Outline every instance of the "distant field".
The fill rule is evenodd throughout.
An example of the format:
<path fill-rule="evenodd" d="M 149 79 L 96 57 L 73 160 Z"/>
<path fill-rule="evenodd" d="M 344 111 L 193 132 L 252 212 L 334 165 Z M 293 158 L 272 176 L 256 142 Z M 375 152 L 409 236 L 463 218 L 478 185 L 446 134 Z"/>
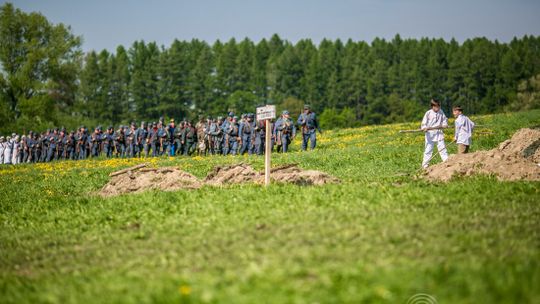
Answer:
<path fill-rule="evenodd" d="M 93 195 L 107 182 L 110 172 L 142 162 L 157 166 L 175 165 L 201 178 L 217 164 L 248 162 L 258 169 L 263 169 L 264 159 L 256 156 L 94 160 L 0 167 L 0 303 L 404 303 L 417 293 L 430 294 L 440 303 L 540 303 L 540 182 L 500 182 L 488 176 L 454 180 L 447 184 L 429 183 L 415 177 L 423 154 L 423 134 L 397 134 L 400 129 L 417 128 L 419 123 L 365 127 L 325 132 L 319 139 L 317 151 L 299 152 L 299 138 L 294 142 L 292 154 L 273 154 L 273 164 L 297 163 L 303 168 L 325 171 L 341 179 L 341 184 L 312 187 L 273 185 L 267 189 L 257 185 L 232 186 L 224 188 L 204 187 L 198 190 L 171 192 L 154 191 L 105 199 Z M 475 121 L 493 134 L 475 135 L 472 150 L 491 149 L 521 127 L 540 126 L 540 111 L 474 117 Z"/>

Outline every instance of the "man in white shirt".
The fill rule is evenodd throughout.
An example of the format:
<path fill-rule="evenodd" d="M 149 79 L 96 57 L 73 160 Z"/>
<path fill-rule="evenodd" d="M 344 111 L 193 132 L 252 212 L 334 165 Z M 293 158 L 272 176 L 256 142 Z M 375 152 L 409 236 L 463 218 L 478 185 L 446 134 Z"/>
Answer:
<path fill-rule="evenodd" d="M 447 160 L 448 156 L 445 145 L 443 129 L 448 127 L 448 120 L 440 106 L 440 102 L 432 98 L 431 103 L 431 109 L 426 112 L 421 123 L 421 128 L 425 133 L 425 148 L 422 166 L 423 168 L 427 168 L 432 155 L 434 145 L 436 144 L 440 155 L 443 162 Z"/>
<path fill-rule="evenodd" d="M 463 154 L 468 153 L 471 142 L 472 133 L 474 129 L 475 125 L 467 116 L 463 115 L 463 109 L 459 106 L 454 106 L 453 109 L 453 116 L 456 118 L 455 123 L 455 133 L 454 140 L 456 141 L 458 148 L 458 154 Z"/>

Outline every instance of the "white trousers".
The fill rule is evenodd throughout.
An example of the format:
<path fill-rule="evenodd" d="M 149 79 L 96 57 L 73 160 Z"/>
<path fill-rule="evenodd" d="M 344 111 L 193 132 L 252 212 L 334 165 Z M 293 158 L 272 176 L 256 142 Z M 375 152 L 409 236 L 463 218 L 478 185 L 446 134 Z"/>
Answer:
<path fill-rule="evenodd" d="M 444 140 L 439 141 L 435 141 L 431 140 L 428 136 L 426 136 L 425 145 L 424 157 L 423 158 L 422 167 L 425 168 L 429 165 L 429 161 L 432 155 L 434 146 L 436 144 L 440 155 L 443 162 L 445 162 L 448 158 L 448 154 L 445 145 Z"/>

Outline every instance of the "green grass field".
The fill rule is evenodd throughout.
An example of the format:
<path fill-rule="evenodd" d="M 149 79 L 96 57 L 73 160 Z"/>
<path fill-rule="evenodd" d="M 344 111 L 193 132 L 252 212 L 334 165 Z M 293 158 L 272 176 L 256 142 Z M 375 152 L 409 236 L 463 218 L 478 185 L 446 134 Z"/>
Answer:
<path fill-rule="evenodd" d="M 416 177 L 423 151 L 423 134 L 397 134 L 398 129 L 418 127 L 418 123 L 330 131 L 319 137 L 318 150 L 298 153 L 299 139 L 295 141 L 292 154 L 273 155 L 273 164 L 298 163 L 302 168 L 322 170 L 341 178 L 341 184 L 312 187 L 273 185 L 266 189 L 258 184 L 173 192 L 154 191 L 105 199 L 94 195 L 107 181 L 110 172 L 149 160 L 95 160 L 0 167 L 0 303 L 404 303 L 416 293 L 426 293 L 436 298 L 438 303 L 540 303 L 540 182 L 500 182 L 488 176 L 452 180 L 449 184 L 429 183 Z M 473 150 L 491 149 L 521 127 L 540 126 L 540 110 L 520 113 L 474 117 L 476 122 L 488 126 L 495 134 L 475 135 Z M 263 169 L 263 157 L 229 157 L 162 158 L 150 160 L 153 166 L 175 165 L 202 178 L 214 165 L 244 161 Z"/>

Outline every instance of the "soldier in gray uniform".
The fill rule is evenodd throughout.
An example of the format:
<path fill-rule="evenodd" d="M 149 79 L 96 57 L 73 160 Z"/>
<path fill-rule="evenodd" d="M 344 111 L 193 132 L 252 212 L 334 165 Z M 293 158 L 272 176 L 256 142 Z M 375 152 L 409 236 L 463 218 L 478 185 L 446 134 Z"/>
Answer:
<path fill-rule="evenodd" d="M 166 137 L 163 141 L 166 142 L 166 145 L 168 149 L 169 150 L 165 152 L 168 152 L 169 156 L 174 156 L 176 152 L 177 147 L 175 137 L 175 133 L 177 128 L 179 128 L 175 125 L 175 121 L 173 117 L 172 119 L 171 117 L 169 125 L 168 124 L 165 128 L 167 136 Z M 186 122 L 182 122 L 181 125 L 185 123 Z"/>
<path fill-rule="evenodd" d="M 22 139 L 21 143 L 22 151 L 22 159 L 21 161 L 22 163 L 26 163 L 31 161 L 31 152 L 30 148 L 31 142 L 33 139 L 33 132 L 31 131 L 29 131 L 28 136 L 26 136 Z"/>
<path fill-rule="evenodd" d="M 94 130 L 90 137 L 90 145 L 91 157 L 98 157 L 100 153 L 101 139 L 101 135 L 100 131 L 101 127 L 97 126 Z"/>
<path fill-rule="evenodd" d="M 146 151 L 145 147 L 146 139 L 148 134 L 146 126 L 146 123 L 143 121 L 141 124 L 140 128 L 137 129 L 135 139 L 136 137 L 137 153 L 136 157 L 141 157 L 143 151 L 147 152 Z"/>
<path fill-rule="evenodd" d="M 35 146 L 33 152 L 34 150 L 34 157 L 33 159 L 35 163 L 39 162 L 41 161 L 42 147 L 42 142 L 44 134 L 42 134 L 36 133 L 34 139 L 34 144 Z"/>
<path fill-rule="evenodd" d="M 138 146 L 136 143 L 136 127 L 135 122 L 130 123 L 130 128 L 126 131 L 125 136 L 126 140 L 127 156 L 129 157 L 133 157 L 136 155 Z"/>
<path fill-rule="evenodd" d="M 48 145 L 46 161 L 49 162 L 55 159 L 57 143 L 57 139 L 58 131 L 57 129 L 54 129 L 52 133 L 49 134 L 47 139 L 48 141 Z"/>
<path fill-rule="evenodd" d="M 182 152 L 184 156 L 190 155 L 193 151 L 195 147 L 197 140 L 197 131 L 192 125 L 190 121 L 186 121 L 182 130 L 181 139 L 182 145 L 184 150 Z M 179 153 L 181 152 L 180 150 Z"/>
<path fill-rule="evenodd" d="M 221 126 L 223 122 L 223 119 L 220 115 L 210 126 L 209 135 L 211 136 L 212 140 L 212 147 L 211 154 L 221 154 L 222 152 L 223 138 L 223 132 L 221 128 Z"/>
<path fill-rule="evenodd" d="M 114 141 L 116 152 L 116 157 L 120 157 L 123 158 L 125 157 L 126 143 L 125 139 L 124 126 L 121 125 L 118 129 L 114 134 Z"/>
<path fill-rule="evenodd" d="M 255 115 L 251 114 L 247 114 L 244 121 L 240 123 L 239 130 L 239 136 L 241 139 L 241 146 L 239 154 L 241 155 L 247 152 L 250 156 L 253 152 L 254 144 L 253 140 L 255 124 L 253 120 Z"/>
<path fill-rule="evenodd" d="M 74 160 L 75 158 L 76 141 L 75 137 L 75 133 L 72 129 L 66 137 L 65 135 L 64 142 L 64 149 L 65 159 Z"/>
<path fill-rule="evenodd" d="M 281 116 L 274 125 L 273 133 L 275 140 L 277 148 L 277 152 L 281 152 L 286 153 L 289 145 L 296 136 L 296 129 L 295 125 L 293 121 L 290 117 L 290 113 L 287 111 L 283 111 Z"/>
<path fill-rule="evenodd" d="M 223 154 L 225 155 L 229 154 L 236 155 L 238 150 L 239 132 L 238 118 L 237 116 L 233 116 L 230 122 L 229 122 L 224 130 L 225 135 L 224 152 Z"/>
<path fill-rule="evenodd" d="M 304 107 L 304 111 L 298 118 L 298 124 L 302 132 L 303 141 L 302 142 L 302 150 L 306 151 L 309 141 L 310 143 L 310 149 L 313 150 L 316 146 L 316 129 L 322 134 L 322 130 L 320 128 L 318 120 L 315 113 L 311 111 L 310 106 L 306 105 Z"/>
<path fill-rule="evenodd" d="M 114 128 L 111 126 L 109 126 L 104 134 L 102 134 L 101 139 L 103 146 L 103 151 L 104 153 L 107 158 L 111 158 L 113 154 L 114 144 Z"/>
<path fill-rule="evenodd" d="M 158 128 L 156 122 L 152 122 L 152 127 L 149 132 L 149 141 L 151 146 L 152 152 L 152 156 L 154 157 L 158 156 L 159 152 L 158 150 L 159 148 L 159 139 Z"/>
<path fill-rule="evenodd" d="M 167 152 L 169 147 L 168 142 L 168 133 L 161 119 L 158 125 L 158 132 L 159 144 L 158 155 L 160 156 L 166 153 Z"/>
<path fill-rule="evenodd" d="M 266 126 L 266 122 L 262 120 L 260 121 L 256 121 L 255 123 L 255 127 L 254 131 L 255 135 L 254 137 L 255 153 L 258 155 L 263 155 L 265 151 L 265 146 Z"/>
<path fill-rule="evenodd" d="M 57 148 L 56 159 L 65 159 L 65 144 L 66 132 L 65 128 L 61 128 L 60 131 L 60 132 L 57 138 Z"/>

